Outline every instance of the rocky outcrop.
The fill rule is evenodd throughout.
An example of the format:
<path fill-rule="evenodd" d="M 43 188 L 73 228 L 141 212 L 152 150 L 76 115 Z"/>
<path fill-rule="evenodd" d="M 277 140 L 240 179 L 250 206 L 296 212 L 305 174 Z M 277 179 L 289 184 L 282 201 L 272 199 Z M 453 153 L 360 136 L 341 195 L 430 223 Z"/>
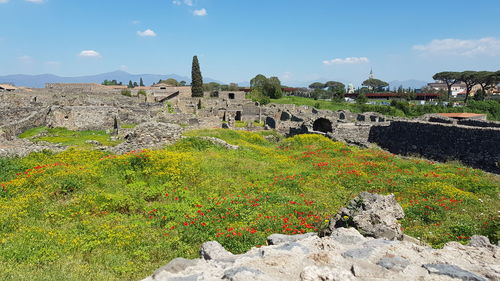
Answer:
<path fill-rule="evenodd" d="M 108 149 L 112 152 L 119 154 L 140 149 L 155 148 L 159 148 L 169 144 L 171 144 L 180 139 L 183 129 L 179 125 L 157 122 L 147 122 L 139 125 L 132 130 L 132 131 L 125 135 L 125 142 Z"/>
<path fill-rule="evenodd" d="M 230 280 L 234 281 L 253 280 L 298 280 L 302 281 L 391 280 L 472 280 L 478 281 L 500 280 L 500 247 L 487 243 L 464 245 L 451 241 L 442 249 L 435 249 L 405 241 L 397 241 L 380 238 L 364 237 L 355 228 L 339 228 L 333 230 L 330 236 L 320 237 L 316 235 L 300 236 L 300 239 L 285 239 L 275 245 L 252 249 L 245 254 L 235 255 L 228 252 L 218 242 L 209 242 L 202 245 L 201 258 L 193 260 L 175 259 L 142 281 L 207 280 Z M 486 238 L 480 238 L 484 243 Z"/>
<path fill-rule="evenodd" d="M 352 200 L 346 208 L 343 208 L 330 220 L 329 225 L 321 234 L 323 236 L 331 234 L 335 228 L 344 227 L 354 227 L 361 233 L 366 236 L 377 238 L 384 238 L 392 240 L 403 238 L 403 234 L 398 220 L 404 218 L 404 212 L 402 208 L 395 199 L 393 195 L 385 196 L 364 192 Z"/>
<path fill-rule="evenodd" d="M 255 280 L 263 281 L 280 280 L 314 281 L 397 280 L 469 280 L 480 281 L 493 280 L 500 281 L 500 247 L 490 243 L 487 237 L 473 236 L 467 246 L 454 242 L 447 243 L 443 249 L 434 249 L 421 243 L 416 239 L 403 236 L 398 222 L 404 215 L 402 208 L 396 202 L 393 195 L 383 196 L 367 193 L 363 193 L 354 199 L 333 218 L 327 230 L 322 232 L 320 237 L 314 233 L 294 235 L 273 234 L 267 238 L 269 246 L 254 248 L 244 254 L 235 255 L 226 250 L 222 245 L 215 241 L 204 243 L 200 251 L 200 258 L 195 260 L 175 259 L 142 281 L 167 281 L 228 280 L 232 281 Z"/>

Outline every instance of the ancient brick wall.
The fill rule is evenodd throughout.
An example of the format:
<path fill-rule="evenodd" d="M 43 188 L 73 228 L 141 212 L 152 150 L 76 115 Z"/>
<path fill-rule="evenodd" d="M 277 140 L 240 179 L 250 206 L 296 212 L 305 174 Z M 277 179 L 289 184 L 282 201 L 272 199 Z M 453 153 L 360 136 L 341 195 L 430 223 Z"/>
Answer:
<path fill-rule="evenodd" d="M 374 126 L 371 128 L 368 140 L 395 154 L 420 156 L 439 161 L 445 161 L 458 160 L 469 166 L 500 174 L 500 128 L 488 128 L 457 125 L 439 124 L 426 122 L 408 121 L 395 121 L 386 126 Z"/>

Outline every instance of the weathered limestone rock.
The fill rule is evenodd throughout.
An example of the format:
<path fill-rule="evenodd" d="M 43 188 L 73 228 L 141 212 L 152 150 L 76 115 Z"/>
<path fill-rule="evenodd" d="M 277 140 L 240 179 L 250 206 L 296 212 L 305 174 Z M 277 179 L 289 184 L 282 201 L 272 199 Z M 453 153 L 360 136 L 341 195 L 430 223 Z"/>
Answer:
<path fill-rule="evenodd" d="M 363 235 L 378 238 L 384 238 L 393 240 L 403 238 L 403 234 L 398 220 L 404 218 L 404 211 L 394 198 L 394 195 L 384 196 L 364 192 L 350 202 L 347 208 L 342 208 L 336 216 L 331 220 L 327 229 L 320 234 L 323 235 L 330 235 L 335 228 L 349 226 L 358 229 Z"/>
<path fill-rule="evenodd" d="M 305 234 L 294 235 L 274 234 L 270 235 L 267 239 L 268 244 L 271 245 L 277 245 L 285 243 L 295 242 L 302 239 L 316 235 L 316 233 L 307 233 Z"/>
<path fill-rule="evenodd" d="M 221 244 L 216 241 L 209 241 L 211 242 L 206 242 L 201 246 L 200 253 L 201 257 L 206 260 L 228 259 L 234 257 L 234 255 L 225 249 Z"/>
<path fill-rule="evenodd" d="M 305 270 L 300 275 L 301 281 L 352 281 L 356 280 L 350 272 L 346 270 L 336 270 L 331 268 L 325 267 L 310 266 L 303 269 Z"/>
<path fill-rule="evenodd" d="M 223 280 L 244 281 L 249 280 L 268 281 L 275 280 L 298 281 L 320 281 L 329 280 L 336 281 L 355 280 L 366 281 L 383 280 L 430 281 L 472 280 L 477 281 L 500 280 L 500 266 L 495 255 L 500 249 L 497 245 L 464 245 L 457 243 L 451 243 L 442 249 L 434 249 L 405 241 L 378 239 L 363 236 L 353 228 L 338 228 L 333 231 L 331 236 L 320 237 L 315 235 L 286 239 L 281 243 L 274 239 L 277 244 L 253 249 L 241 255 L 234 255 L 227 251 L 216 241 L 204 243 L 200 252 L 202 259 L 192 260 L 176 259 L 143 281 L 190 280 L 194 281 L 209 280 Z"/>
<path fill-rule="evenodd" d="M 213 137 L 201 137 L 202 139 L 207 140 L 214 144 L 222 146 L 227 149 L 232 150 L 238 150 L 240 147 L 236 145 L 233 145 L 229 144 L 225 141 L 221 139 Z"/>
<path fill-rule="evenodd" d="M 190 260 L 182 258 L 176 258 L 166 265 L 156 270 L 153 276 L 157 276 L 163 272 L 164 271 L 166 271 L 172 273 L 178 273 L 183 271 L 188 268 L 197 264 L 199 260 Z"/>
<path fill-rule="evenodd" d="M 424 264 L 423 267 L 428 270 L 430 274 L 444 275 L 459 279 L 466 281 L 487 281 L 487 279 L 476 274 L 465 270 L 457 266 L 448 264 Z"/>

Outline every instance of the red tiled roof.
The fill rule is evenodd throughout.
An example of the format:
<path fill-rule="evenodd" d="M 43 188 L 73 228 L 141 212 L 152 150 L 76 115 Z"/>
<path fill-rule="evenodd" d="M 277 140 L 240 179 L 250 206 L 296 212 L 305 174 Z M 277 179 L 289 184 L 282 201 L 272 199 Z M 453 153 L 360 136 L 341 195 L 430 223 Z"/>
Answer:
<path fill-rule="evenodd" d="M 485 116 L 485 114 L 467 113 L 439 113 L 437 114 L 445 117 L 454 118 L 467 118 L 474 117 Z"/>

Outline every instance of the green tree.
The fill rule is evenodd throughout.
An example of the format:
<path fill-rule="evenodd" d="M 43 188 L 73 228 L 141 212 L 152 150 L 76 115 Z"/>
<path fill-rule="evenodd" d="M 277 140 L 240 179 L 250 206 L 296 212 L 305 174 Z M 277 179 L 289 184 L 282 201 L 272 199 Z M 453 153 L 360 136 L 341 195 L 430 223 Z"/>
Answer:
<path fill-rule="evenodd" d="M 282 97 L 282 87 L 279 78 L 275 77 L 266 78 L 263 74 L 259 74 L 251 80 L 250 83 L 253 94 L 253 96 L 257 96 L 261 95 L 266 96 L 273 99 L 278 99 Z"/>
<path fill-rule="evenodd" d="M 476 84 L 480 85 L 483 92 L 484 92 L 485 95 L 487 91 L 497 86 L 500 81 L 500 77 L 499 72 L 482 71 L 475 73 L 475 80 Z"/>
<path fill-rule="evenodd" d="M 315 82 L 309 85 L 310 90 L 311 89 L 322 89 L 326 88 L 326 85 L 323 83 L 319 82 Z"/>
<path fill-rule="evenodd" d="M 475 71 L 463 71 L 465 72 L 461 72 L 458 79 L 466 84 L 466 94 L 464 102 L 467 103 L 469 95 L 470 95 L 472 89 L 476 84 L 477 86 L 477 72 Z"/>
<path fill-rule="evenodd" d="M 261 74 L 257 74 L 250 82 L 250 86 L 252 90 L 258 90 L 262 92 L 264 87 L 267 82 L 267 78 L 263 75 Z"/>
<path fill-rule="evenodd" d="M 268 78 L 264 87 L 264 94 L 272 99 L 280 99 L 282 96 L 282 90 L 281 83 L 278 77 L 270 77 L 269 80 Z"/>
<path fill-rule="evenodd" d="M 482 101 L 484 100 L 486 96 L 486 92 L 485 91 L 481 89 L 481 90 L 476 91 L 476 92 L 473 98 L 476 101 Z"/>
<path fill-rule="evenodd" d="M 365 104 L 368 100 L 368 99 L 364 93 L 359 93 L 356 98 L 356 103 L 361 104 Z"/>
<path fill-rule="evenodd" d="M 346 91 L 345 85 L 343 83 L 335 81 L 329 81 L 325 83 L 325 85 L 328 89 L 328 93 L 329 91 L 331 94 L 331 99 L 334 100 L 332 99 L 340 100 L 344 98 Z"/>
<path fill-rule="evenodd" d="M 366 86 L 375 91 L 383 91 L 383 88 L 387 87 L 390 85 L 386 82 L 378 79 L 372 78 L 366 80 L 361 84 L 364 86 Z"/>
<path fill-rule="evenodd" d="M 134 88 L 139 86 L 137 82 L 134 82 L 133 85 Z"/>
<path fill-rule="evenodd" d="M 442 72 L 436 73 L 433 77 L 434 80 L 442 81 L 442 82 L 446 83 L 448 90 L 448 99 L 450 99 L 452 92 L 451 87 L 455 84 L 461 80 L 459 79 L 460 73 L 458 72 L 452 72 L 446 71 L 448 72 Z"/>
<path fill-rule="evenodd" d="M 130 80 L 129 79 L 128 88 L 133 88 L 133 82 Z"/>
<path fill-rule="evenodd" d="M 170 86 L 175 87 L 179 86 L 180 84 L 176 79 L 172 78 L 169 78 L 165 80 L 161 80 L 160 79 L 159 84 L 166 84 Z"/>
<path fill-rule="evenodd" d="M 187 82 L 185 81 L 180 81 L 179 84 L 181 86 L 186 86 Z"/>
<path fill-rule="evenodd" d="M 141 76 L 139 85 L 142 87 L 146 86 L 145 85 L 142 78 Z"/>
<path fill-rule="evenodd" d="M 192 84 L 191 82 L 192 90 L 192 97 L 203 97 L 203 80 L 197 56 L 193 56 L 192 67 Z"/>
<path fill-rule="evenodd" d="M 218 83 L 214 82 L 210 82 L 203 85 L 203 90 L 207 92 L 210 92 L 217 91 L 221 90 L 221 85 Z"/>

